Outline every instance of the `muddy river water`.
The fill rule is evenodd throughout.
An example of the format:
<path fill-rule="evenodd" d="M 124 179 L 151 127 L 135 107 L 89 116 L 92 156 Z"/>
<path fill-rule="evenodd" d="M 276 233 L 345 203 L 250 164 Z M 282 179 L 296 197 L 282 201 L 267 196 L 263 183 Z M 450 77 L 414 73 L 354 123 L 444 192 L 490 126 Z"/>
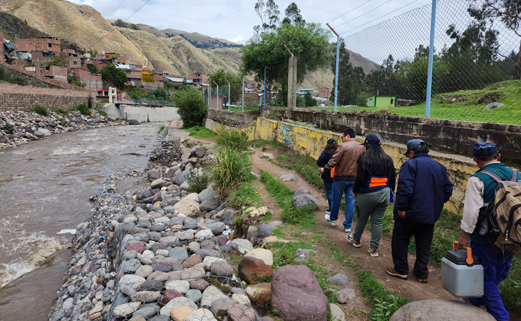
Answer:
<path fill-rule="evenodd" d="M 37 141 L 14 148 L 0 151 L 0 320 L 18 321 L 27 320 L 37 321 L 46 320 L 53 300 L 61 284 L 71 253 L 71 240 L 76 226 L 88 217 L 92 204 L 89 199 L 100 188 L 102 183 L 111 172 L 121 173 L 133 169 L 142 170 L 147 166 L 148 156 L 157 142 L 158 123 L 149 123 L 138 126 L 109 127 L 48 136 L 44 141 Z M 139 153 L 140 155 L 122 155 L 127 153 Z"/>

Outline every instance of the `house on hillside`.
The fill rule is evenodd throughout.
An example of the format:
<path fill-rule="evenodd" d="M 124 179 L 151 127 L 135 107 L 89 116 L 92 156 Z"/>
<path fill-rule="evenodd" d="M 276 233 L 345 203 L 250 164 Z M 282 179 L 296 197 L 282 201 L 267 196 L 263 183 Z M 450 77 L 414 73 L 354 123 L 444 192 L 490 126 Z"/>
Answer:
<path fill-rule="evenodd" d="M 318 96 L 320 98 L 324 98 L 328 99 L 330 96 L 330 88 L 326 87 L 319 87 L 319 91 Z"/>
<path fill-rule="evenodd" d="M 313 95 L 313 89 L 300 89 L 300 90 L 297 94 L 297 96 L 303 95 L 302 96 L 308 93 L 312 95 Z"/>
<path fill-rule="evenodd" d="M 61 81 L 67 83 L 67 69 L 66 67 L 58 66 L 50 65 L 52 66 L 40 67 L 39 66 L 40 71 L 40 75 L 47 78 L 56 80 Z"/>
<path fill-rule="evenodd" d="M 3 52 L 1 52 L 2 61 L 4 61 L 10 64 L 15 60 L 17 59 L 16 49 L 16 45 L 12 44 L 10 41 L 3 38 L 3 33 L 0 33 L 0 38 L 3 42 L 3 45 L 2 45 L 0 50 Z"/>
<path fill-rule="evenodd" d="M 82 63 L 80 55 L 78 53 L 71 49 L 64 49 L 60 55 L 61 56 L 65 58 L 66 66 L 69 70 L 72 68 L 81 66 Z"/>
<path fill-rule="evenodd" d="M 210 82 L 210 77 L 208 74 L 198 73 L 192 73 L 187 76 L 187 80 L 191 80 L 193 84 L 204 84 L 208 85 Z"/>
<path fill-rule="evenodd" d="M 367 99 L 366 107 L 378 107 L 387 108 L 396 107 L 397 105 L 397 96 L 372 96 Z"/>
<path fill-rule="evenodd" d="M 102 89 L 103 85 L 102 77 L 98 74 L 94 74 L 90 73 L 86 67 L 73 67 L 75 68 L 71 68 L 70 75 L 76 78 L 80 81 L 86 84 L 86 85 L 85 89 L 97 91 L 97 90 Z"/>
<path fill-rule="evenodd" d="M 16 39 L 16 50 L 19 55 L 26 54 L 30 54 L 32 58 L 31 63 L 38 66 L 47 61 L 51 60 L 53 57 L 60 56 L 61 52 L 61 45 L 59 37 L 45 36 L 47 37 L 42 37 L 23 39 Z"/>

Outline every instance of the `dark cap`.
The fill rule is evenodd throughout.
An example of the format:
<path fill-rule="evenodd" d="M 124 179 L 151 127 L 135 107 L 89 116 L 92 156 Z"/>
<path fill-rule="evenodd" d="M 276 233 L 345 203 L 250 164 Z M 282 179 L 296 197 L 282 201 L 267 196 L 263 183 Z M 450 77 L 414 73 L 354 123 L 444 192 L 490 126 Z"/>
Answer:
<path fill-rule="evenodd" d="M 332 144 L 336 144 L 337 143 L 335 139 L 331 138 L 329 140 L 328 138 L 327 145 Z"/>
<path fill-rule="evenodd" d="M 371 134 L 365 138 L 364 143 L 360 144 L 362 145 L 366 145 L 371 144 L 376 145 L 380 144 L 380 140 L 376 135 L 372 134 Z"/>
<path fill-rule="evenodd" d="M 412 139 L 414 140 L 409 140 L 407 143 L 407 151 L 403 154 L 406 156 L 407 156 L 410 150 L 418 148 L 424 148 L 426 147 L 426 143 L 421 139 Z"/>
<path fill-rule="evenodd" d="M 478 156 L 490 156 L 498 153 L 497 148 L 494 144 L 493 144 L 485 142 L 479 142 L 473 145 L 473 155 L 474 157 Z"/>

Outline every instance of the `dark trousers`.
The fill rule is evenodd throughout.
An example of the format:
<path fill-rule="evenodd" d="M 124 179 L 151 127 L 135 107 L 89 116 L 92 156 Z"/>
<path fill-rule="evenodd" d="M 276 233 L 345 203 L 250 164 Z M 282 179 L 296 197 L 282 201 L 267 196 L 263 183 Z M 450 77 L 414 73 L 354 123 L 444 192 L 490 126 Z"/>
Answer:
<path fill-rule="evenodd" d="M 471 242 L 471 246 L 473 254 L 477 255 L 484 269 L 484 295 L 480 298 L 468 298 L 473 305 L 479 306 L 484 305 L 489 313 L 498 321 L 509 321 L 509 314 L 505 308 L 499 292 L 498 286 L 508 275 L 513 257 L 513 254 L 508 254 L 504 255 L 490 245 L 485 245 L 477 243 Z"/>
<path fill-rule="evenodd" d="M 427 266 L 430 258 L 430 254 L 431 244 L 433 236 L 434 224 L 426 224 L 418 223 L 409 219 L 396 218 L 394 226 L 392 240 L 392 256 L 395 267 L 395 271 L 405 275 L 409 274 L 408 255 L 408 247 L 412 236 L 414 236 L 416 244 L 416 260 L 413 271 L 417 277 L 424 279 L 428 278 L 428 270 Z"/>

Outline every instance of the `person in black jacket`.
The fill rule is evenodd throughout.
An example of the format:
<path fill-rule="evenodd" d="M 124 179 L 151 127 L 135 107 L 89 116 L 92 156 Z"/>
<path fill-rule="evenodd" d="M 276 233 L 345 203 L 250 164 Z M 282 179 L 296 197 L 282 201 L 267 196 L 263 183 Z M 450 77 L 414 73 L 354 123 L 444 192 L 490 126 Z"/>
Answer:
<path fill-rule="evenodd" d="M 407 259 L 408 253 L 408 246 L 413 235 L 416 243 L 416 260 L 412 274 L 422 283 L 427 283 L 428 273 L 427 265 L 429 261 L 431 244 L 433 236 L 434 224 L 439 218 L 444 205 L 452 195 L 453 185 L 449 178 L 445 167 L 430 157 L 425 142 L 419 139 L 408 140 L 406 156 L 410 159 L 403 164 L 400 170 L 394 210 L 394 216 L 395 222 L 392 239 L 392 252 L 394 267 L 387 268 L 387 273 L 392 276 L 407 279 L 409 268 Z"/>
<path fill-rule="evenodd" d="M 378 256 L 378 248 L 380 243 L 382 230 L 382 223 L 386 209 L 390 202 L 391 194 L 395 187 L 396 174 L 393 160 L 385 153 L 380 144 L 379 138 L 375 135 L 368 135 L 362 145 L 365 145 L 366 151 L 359 156 L 357 160 L 357 174 L 353 189 L 353 193 L 355 197 L 356 223 L 353 235 L 347 234 L 347 240 L 351 242 L 353 246 L 357 248 L 361 246 L 360 241 L 369 217 L 371 217 L 371 241 L 367 250 L 373 258 Z"/>
<path fill-rule="evenodd" d="M 324 150 L 319 157 L 317 161 L 317 165 L 321 168 L 325 167 L 331 158 L 334 154 L 338 146 L 336 139 L 330 138 L 327 142 L 327 144 Z M 331 174 L 331 170 L 325 168 L 323 173 L 319 174 L 323 180 L 326 192 L 329 207 L 326 211 L 327 215 L 331 213 L 332 204 L 333 200 L 333 190 L 332 192 L 333 184 L 333 178 Z"/>

